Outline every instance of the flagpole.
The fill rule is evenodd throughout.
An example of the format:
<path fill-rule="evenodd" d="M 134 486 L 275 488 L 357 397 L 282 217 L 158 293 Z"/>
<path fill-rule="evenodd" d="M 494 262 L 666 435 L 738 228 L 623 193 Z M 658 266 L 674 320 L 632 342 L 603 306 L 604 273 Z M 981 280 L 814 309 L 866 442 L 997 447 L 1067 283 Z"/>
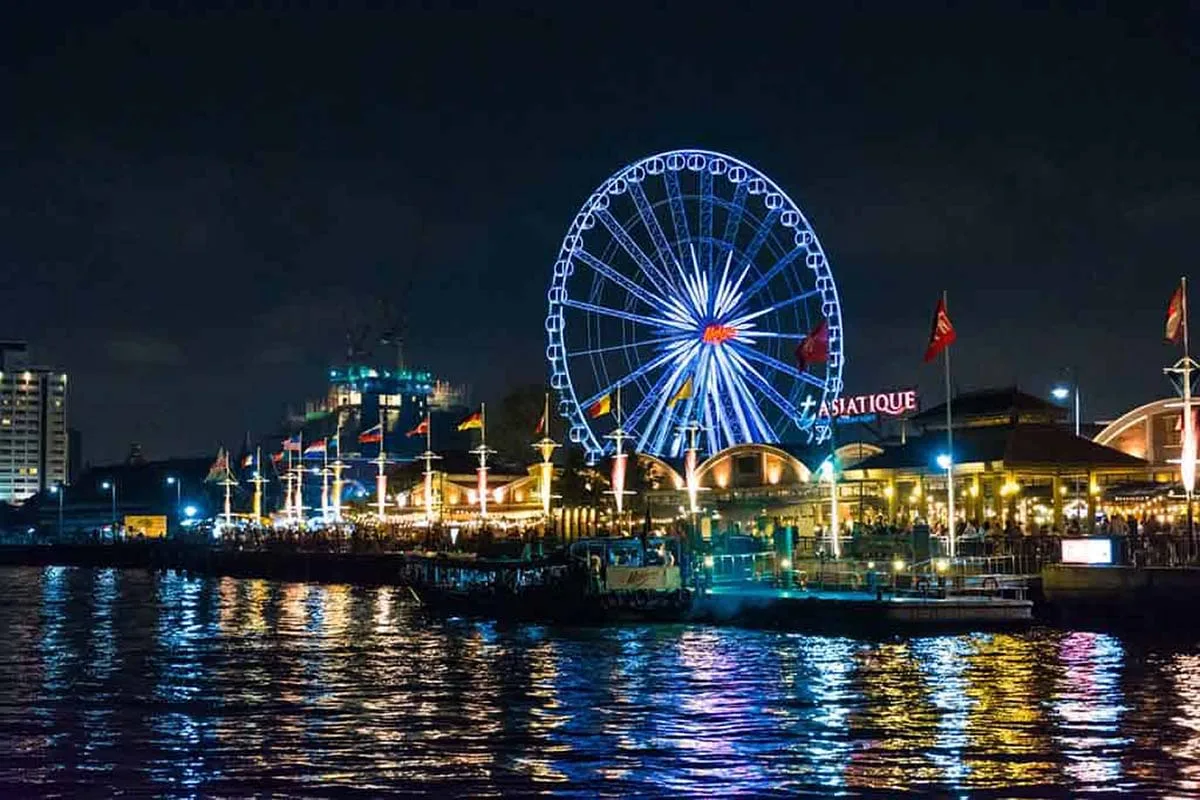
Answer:
<path fill-rule="evenodd" d="M 304 469 L 303 454 L 304 456 L 303 442 L 303 432 L 298 433 L 298 443 L 296 473 L 295 499 L 293 505 L 298 522 L 303 524 L 304 520 L 303 491 Z"/>
<path fill-rule="evenodd" d="M 1194 544 L 1195 537 L 1193 511 L 1194 465 L 1183 466 L 1183 458 L 1195 457 L 1195 432 L 1191 406 L 1191 365 L 1189 337 L 1187 289 L 1187 280 L 1185 275 L 1181 279 L 1181 290 L 1182 332 L 1184 349 L 1183 372 L 1183 435 L 1192 445 L 1181 448 L 1181 476 L 1188 475 L 1192 476 L 1192 481 L 1184 479 L 1185 499 L 1187 506 L 1187 521 L 1189 537 L 1189 543 Z"/>
<path fill-rule="evenodd" d="M 377 464 L 377 502 L 378 516 L 381 526 L 385 517 L 386 503 L 386 478 L 384 473 L 385 455 L 384 422 L 384 407 L 381 401 L 379 408 L 379 427 L 380 437 Z"/>
<path fill-rule="evenodd" d="M 426 420 L 426 450 L 423 456 L 425 463 L 424 477 L 425 481 L 425 512 L 427 528 L 432 527 L 433 519 L 433 476 L 432 463 L 433 459 L 438 458 L 431 449 L 431 413 L 427 409 Z"/>
<path fill-rule="evenodd" d="M 328 519 L 329 503 L 329 483 L 328 479 L 329 475 L 328 460 L 328 443 L 325 439 L 322 443 L 322 448 L 323 464 L 321 472 L 322 479 L 321 498 L 321 513 L 323 522 Z"/>
<path fill-rule="evenodd" d="M 486 458 L 487 454 L 486 439 L 486 404 L 481 402 L 480 411 L 480 420 L 481 442 L 478 450 L 480 461 L 478 472 L 478 487 L 481 524 L 487 518 L 487 465 Z"/>
<path fill-rule="evenodd" d="M 950 558 L 954 558 L 956 553 L 955 504 L 953 476 L 954 464 L 952 424 L 952 392 L 950 372 L 950 343 L 943 349 L 945 373 L 946 407 L 947 441 L 948 461 L 946 469 L 948 497 L 948 549 Z M 948 313 L 947 293 L 944 289 L 942 301 Z"/>
<path fill-rule="evenodd" d="M 261 474 L 261 446 L 256 451 L 254 466 L 253 481 L 255 485 L 255 492 L 253 498 L 253 514 L 254 518 L 253 523 L 256 528 L 259 525 L 262 517 L 262 485 L 265 481 Z"/>

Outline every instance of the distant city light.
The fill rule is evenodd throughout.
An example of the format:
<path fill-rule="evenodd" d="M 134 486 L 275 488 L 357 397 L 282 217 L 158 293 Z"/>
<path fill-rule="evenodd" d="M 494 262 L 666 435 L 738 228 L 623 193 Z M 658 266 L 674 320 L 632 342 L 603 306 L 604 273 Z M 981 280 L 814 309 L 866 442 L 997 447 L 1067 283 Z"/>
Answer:
<path fill-rule="evenodd" d="M 952 460 L 949 454 L 941 453 L 936 458 L 936 462 L 938 467 L 943 470 L 949 470 L 952 464 Z"/>
<path fill-rule="evenodd" d="M 1057 386 L 1052 389 L 1051 393 L 1053 398 L 1060 401 L 1065 400 L 1070 396 L 1070 389 L 1065 386 Z"/>
<path fill-rule="evenodd" d="M 190 518 L 194 517 L 198 512 L 198 508 L 194 505 L 187 505 L 184 509 L 184 515 Z"/>

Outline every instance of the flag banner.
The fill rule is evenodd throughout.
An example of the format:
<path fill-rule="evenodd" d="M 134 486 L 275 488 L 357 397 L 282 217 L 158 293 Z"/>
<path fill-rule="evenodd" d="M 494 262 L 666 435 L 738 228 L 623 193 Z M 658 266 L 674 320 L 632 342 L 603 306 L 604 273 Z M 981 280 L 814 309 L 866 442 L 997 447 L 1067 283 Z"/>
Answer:
<path fill-rule="evenodd" d="M 546 415 L 543 413 L 540 417 L 534 432 L 537 436 L 545 433 L 546 429 Z"/>
<path fill-rule="evenodd" d="M 380 443 L 383 439 L 383 431 L 382 424 L 378 424 L 360 433 L 358 439 L 359 444 Z"/>
<path fill-rule="evenodd" d="M 1165 329 L 1165 337 L 1168 342 L 1179 343 L 1183 328 L 1183 306 L 1184 298 L 1182 286 L 1178 286 L 1172 295 L 1168 305 Z"/>
<path fill-rule="evenodd" d="M 612 399 L 612 395 L 605 395 L 589 407 L 587 411 L 589 417 L 594 419 L 611 413 Z"/>
<path fill-rule="evenodd" d="M 228 457 L 224 448 L 219 448 L 216 458 L 212 464 L 205 479 L 206 483 L 222 480 L 226 477 L 228 470 Z"/>
<path fill-rule="evenodd" d="M 429 431 L 429 419 L 427 417 L 411 430 L 407 431 L 406 436 L 411 437 L 427 434 Z"/>
<path fill-rule="evenodd" d="M 283 441 L 283 450 L 286 452 L 290 451 L 295 452 L 299 452 L 301 448 L 301 443 L 299 435 L 297 435 Z"/>
<path fill-rule="evenodd" d="M 273 463 L 278 464 L 282 462 L 284 458 L 285 454 L 283 451 L 281 451 L 271 455 L 271 459 Z"/>
<path fill-rule="evenodd" d="M 692 397 L 693 391 L 693 378 L 689 376 L 667 403 L 667 407 L 672 407 L 677 403 Z"/>
<path fill-rule="evenodd" d="M 254 466 L 254 458 L 255 458 L 253 454 L 248 454 L 244 456 L 241 462 L 241 466 L 244 468 L 248 468 Z"/>
<path fill-rule="evenodd" d="M 459 423 L 457 427 L 457 431 L 464 431 L 474 429 L 481 429 L 483 425 L 482 412 L 475 412 Z"/>
<path fill-rule="evenodd" d="M 800 341 L 794 353 L 797 364 L 800 370 L 805 370 L 809 364 L 826 363 L 829 357 L 829 334 L 828 325 L 826 319 L 822 319 L 809 334 Z"/>
<path fill-rule="evenodd" d="M 309 455 L 324 454 L 326 451 L 326 442 L 324 439 L 320 439 L 304 449 L 304 455 Z"/>
<path fill-rule="evenodd" d="M 956 340 L 956 332 L 948 315 L 944 298 L 939 298 L 935 311 L 930 337 L 923 360 L 927 363 L 932 361 L 947 347 Z"/>

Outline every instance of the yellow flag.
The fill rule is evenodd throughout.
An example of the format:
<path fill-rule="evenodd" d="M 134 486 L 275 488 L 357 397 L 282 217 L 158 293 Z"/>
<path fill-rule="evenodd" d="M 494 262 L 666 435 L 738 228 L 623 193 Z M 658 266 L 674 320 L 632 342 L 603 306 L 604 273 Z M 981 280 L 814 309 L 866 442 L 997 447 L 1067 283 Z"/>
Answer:
<path fill-rule="evenodd" d="M 612 396 L 607 394 L 588 408 L 587 412 L 590 418 L 596 418 L 611 413 Z"/>
<path fill-rule="evenodd" d="M 667 407 L 672 407 L 678 402 L 692 397 L 693 391 L 693 384 L 692 377 L 689 376 L 667 403 Z"/>

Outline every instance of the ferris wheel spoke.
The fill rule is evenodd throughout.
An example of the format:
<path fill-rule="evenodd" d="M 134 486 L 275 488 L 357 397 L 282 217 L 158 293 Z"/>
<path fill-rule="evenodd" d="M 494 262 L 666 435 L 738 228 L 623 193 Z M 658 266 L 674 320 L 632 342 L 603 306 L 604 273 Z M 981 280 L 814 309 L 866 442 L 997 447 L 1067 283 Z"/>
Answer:
<path fill-rule="evenodd" d="M 686 213 L 679 183 L 678 173 L 673 171 L 666 171 L 663 176 L 668 196 L 670 209 L 677 243 L 680 247 L 691 239 Z"/>
<path fill-rule="evenodd" d="M 642 398 L 632 412 L 625 418 L 625 427 L 631 431 L 638 425 L 642 418 L 666 390 L 672 374 L 671 370 L 664 370 L 660 376 Z"/>
<path fill-rule="evenodd" d="M 583 249 L 571 252 L 571 256 L 580 261 L 659 312 L 673 316 L 676 313 L 668 301 L 644 288 L 620 273 L 610 265 Z"/>
<path fill-rule="evenodd" d="M 700 264 L 711 281 L 712 275 L 712 238 L 713 216 L 713 176 L 709 170 L 705 169 L 700 171 L 699 235 L 700 239 Z"/>
<path fill-rule="evenodd" d="M 617 318 L 632 322 L 646 325 L 660 331 L 669 330 L 690 331 L 692 326 L 673 319 L 653 318 L 605 306 L 601 306 L 577 300 L 566 298 L 561 301 L 562 305 L 583 311 Z"/>
<path fill-rule="evenodd" d="M 723 241 L 728 243 L 732 252 L 735 247 L 737 229 L 739 228 L 745 208 L 745 202 L 748 195 L 749 181 L 742 181 L 737 184 L 733 199 L 728 207 L 728 215 L 724 231 Z"/>
<path fill-rule="evenodd" d="M 774 388 L 757 370 L 736 352 L 732 352 L 731 357 L 734 361 L 743 367 L 742 375 L 761 390 L 765 396 L 769 399 L 792 420 L 799 424 L 804 415 L 796 409 L 794 405 Z"/>
<path fill-rule="evenodd" d="M 825 381 L 795 367 L 756 350 L 748 346 L 735 344 L 734 349 L 744 357 L 784 373 L 796 379 L 821 388 L 825 387 Z"/>
<path fill-rule="evenodd" d="M 747 385 L 742 376 L 744 369 L 734 364 L 731 358 L 722 351 L 718 356 L 722 369 L 724 379 L 730 390 L 728 396 L 742 431 L 742 441 L 753 441 L 760 437 L 770 439 L 773 435 L 770 426 L 766 422 L 756 404 L 749 400 L 754 394 Z"/>
<path fill-rule="evenodd" d="M 710 370 L 708 378 L 709 390 L 708 395 L 716 413 L 717 422 L 725 438 L 726 445 L 732 445 L 735 441 L 725 409 L 726 404 L 720 391 L 720 366 L 718 362 L 718 369 Z"/>
<path fill-rule="evenodd" d="M 565 351 L 565 357 L 572 358 L 601 354 L 611 352 L 625 351 L 632 348 L 662 344 L 678 341 L 682 334 L 634 341 L 630 342 L 575 351 Z"/>
<path fill-rule="evenodd" d="M 771 267 L 745 289 L 742 296 L 745 300 L 754 296 L 799 257 L 807 252 L 807 247 L 797 246 L 775 262 Z"/>
<path fill-rule="evenodd" d="M 656 449 L 647 450 L 647 445 L 655 433 L 664 410 L 668 411 L 666 418 L 666 426 L 669 427 L 671 415 L 667 407 L 669 402 L 681 385 L 680 378 L 694 358 L 700 347 L 700 343 L 694 343 L 679 354 L 678 362 L 670 373 L 670 378 L 666 384 L 669 390 L 661 392 L 655 400 L 653 407 L 653 412 L 638 441 L 638 450 L 658 453 L 662 452 L 661 445 Z M 664 438 L 655 436 L 656 441 Z"/>
<path fill-rule="evenodd" d="M 732 319 L 728 324 L 732 327 L 737 327 L 769 313 L 794 305 L 819 294 L 819 290 L 814 289 L 791 296 L 771 305 L 748 314 Z"/>
<path fill-rule="evenodd" d="M 604 226 L 625 251 L 638 265 L 646 275 L 660 284 L 660 290 L 672 285 L 624 228 L 611 214 L 607 209 L 596 209 L 594 213 L 601 221 Z"/>
<path fill-rule="evenodd" d="M 662 271 L 651 277 L 662 287 L 670 287 L 674 292 L 675 288 L 669 277 L 671 270 L 671 265 L 677 263 L 678 259 L 671 249 L 666 237 L 640 182 L 630 184 L 630 192 L 642 222 L 649 234 L 657 252 L 661 263 Z"/>
<path fill-rule="evenodd" d="M 663 365 L 677 355 L 678 348 L 667 351 L 645 363 L 580 403 L 581 408 L 586 413 L 589 408 L 606 396 L 611 395 L 619 388 L 629 384 L 646 374 Z"/>

